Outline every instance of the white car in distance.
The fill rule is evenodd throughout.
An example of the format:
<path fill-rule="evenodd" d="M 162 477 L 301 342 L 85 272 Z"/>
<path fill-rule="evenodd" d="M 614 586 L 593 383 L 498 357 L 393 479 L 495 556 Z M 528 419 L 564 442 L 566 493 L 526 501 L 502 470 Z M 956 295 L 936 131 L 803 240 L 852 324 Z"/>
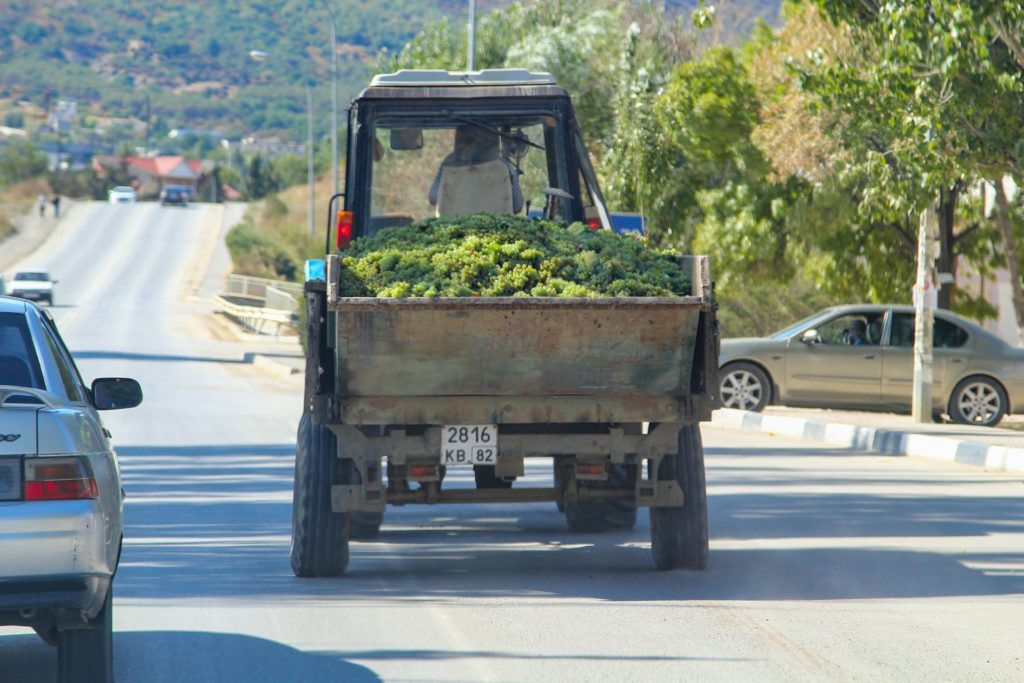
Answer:
<path fill-rule="evenodd" d="M 22 269 L 15 271 L 13 277 L 7 284 L 8 295 L 37 302 L 45 301 L 48 305 L 52 306 L 54 302 L 54 285 L 59 281 L 51 279 L 47 270 L 38 268 Z"/>
<path fill-rule="evenodd" d="M 126 186 L 118 186 L 108 191 L 108 199 L 109 203 L 114 204 L 125 203 L 134 204 L 137 199 L 137 194 L 134 188 Z"/>

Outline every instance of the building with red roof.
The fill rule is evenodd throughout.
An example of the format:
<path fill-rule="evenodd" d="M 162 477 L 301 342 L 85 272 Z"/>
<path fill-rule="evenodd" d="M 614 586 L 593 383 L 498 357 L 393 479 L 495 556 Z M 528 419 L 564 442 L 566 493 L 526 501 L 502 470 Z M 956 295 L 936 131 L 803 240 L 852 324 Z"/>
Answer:
<path fill-rule="evenodd" d="M 133 183 L 140 195 L 157 195 L 165 187 L 169 185 L 189 186 L 199 192 L 200 185 L 205 178 L 204 162 L 196 159 L 189 159 L 182 156 L 157 156 L 153 157 L 98 155 L 93 160 L 95 171 L 102 173 L 104 168 L 110 168 L 124 164 L 133 178 Z"/>

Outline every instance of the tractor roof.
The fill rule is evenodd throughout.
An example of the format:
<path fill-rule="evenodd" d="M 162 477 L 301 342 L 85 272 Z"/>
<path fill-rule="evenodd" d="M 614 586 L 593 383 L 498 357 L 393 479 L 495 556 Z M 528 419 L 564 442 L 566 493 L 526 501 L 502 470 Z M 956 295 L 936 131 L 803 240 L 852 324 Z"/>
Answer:
<path fill-rule="evenodd" d="M 566 96 L 565 90 L 559 86 L 549 73 L 529 71 L 525 69 L 488 69 L 479 71 L 455 72 L 440 70 L 400 70 L 394 73 L 375 75 L 369 86 L 356 99 L 440 98 L 499 97 Z"/>

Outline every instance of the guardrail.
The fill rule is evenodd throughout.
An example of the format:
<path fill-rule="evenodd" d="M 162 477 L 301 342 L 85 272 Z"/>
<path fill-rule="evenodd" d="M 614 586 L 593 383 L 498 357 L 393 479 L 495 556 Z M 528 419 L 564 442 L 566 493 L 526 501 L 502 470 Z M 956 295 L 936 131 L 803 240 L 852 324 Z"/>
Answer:
<path fill-rule="evenodd" d="M 295 326 L 298 322 L 297 313 L 293 310 L 287 310 L 242 304 L 231 300 L 224 295 L 216 295 L 213 302 L 223 314 L 234 320 L 247 330 L 257 334 L 266 334 L 279 335 L 283 326 Z M 273 325 L 273 331 L 268 330 Z"/>
<path fill-rule="evenodd" d="M 303 284 L 242 275 L 233 274 L 228 277 L 226 293 L 214 297 L 214 302 L 220 311 L 249 331 L 259 334 L 279 335 L 283 326 L 293 326 L 298 324 L 298 302 L 295 296 L 302 296 Z"/>
<path fill-rule="evenodd" d="M 267 289 L 272 288 L 296 296 L 303 295 L 303 284 L 242 275 L 232 274 L 228 277 L 226 294 L 236 296 L 257 299 L 268 299 Z"/>

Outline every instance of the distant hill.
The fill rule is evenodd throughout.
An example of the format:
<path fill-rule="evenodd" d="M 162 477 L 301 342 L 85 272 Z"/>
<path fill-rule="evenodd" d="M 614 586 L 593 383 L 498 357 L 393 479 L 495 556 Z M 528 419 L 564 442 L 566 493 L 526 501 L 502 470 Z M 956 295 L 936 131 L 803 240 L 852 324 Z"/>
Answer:
<path fill-rule="evenodd" d="M 0 116 L 0 125 L 38 125 L 57 100 L 75 100 L 78 106 L 77 129 L 96 116 L 132 118 L 149 122 L 149 133 L 155 140 L 174 128 L 222 131 L 233 139 L 256 130 L 298 140 L 304 136 L 307 83 L 314 86 L 317 128 L 324 131 L 330 110 L 330 22 L 323 0 L 214 0 L 207 2 L 172 0 L 8 0 L 0 8 Z M 339 78 L 342 105 L 367 81 L 367 67 L 381 49 L 398 50 L 426 24 L 447 17 L 454 23 L 464 23 L 468 5 L 467 0 L 393 0 L 384 3 L 361 0 L 326 0 L 334 12 L 339 46 Z M 745 32 L 757 17 L 775 18 L 780 0 L 721 3 L 723 16 L 731 16 L 727 30 Z M 477 14 L 509 4 L 509 0 L 477 0 Z M 686 12 L 697 3 L 676 1 L 666 3 Z M 267 53 L 261 62 L 249 57 L 253 50 Z"/>

